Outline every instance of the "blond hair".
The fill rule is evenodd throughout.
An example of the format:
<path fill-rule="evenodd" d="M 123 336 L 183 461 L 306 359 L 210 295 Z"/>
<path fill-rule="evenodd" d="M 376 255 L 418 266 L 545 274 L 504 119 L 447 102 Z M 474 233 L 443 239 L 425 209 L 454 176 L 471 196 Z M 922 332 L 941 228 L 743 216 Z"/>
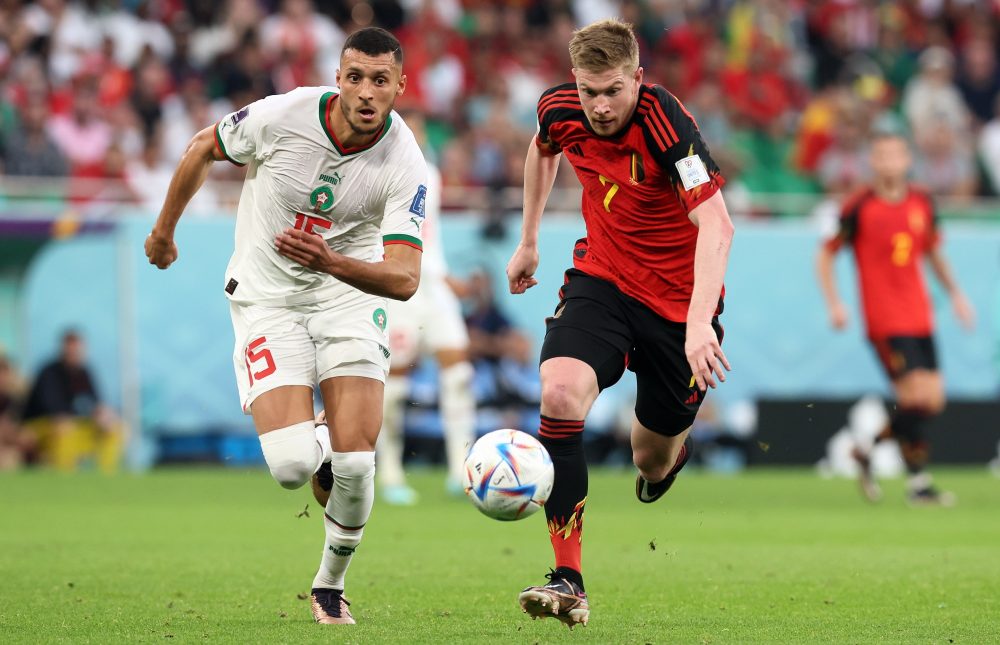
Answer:
<path fill-rule="evenodd" d="M 602 72 L 609 69 L 621 67 L 627 72 L 633 72 L 639 66 L 639 49 L 632 25 L 614 18 L 610 18 L 595 22 L 575 32 L 569 44 L 569 52 L 573 67 L 591 72 Z"/>

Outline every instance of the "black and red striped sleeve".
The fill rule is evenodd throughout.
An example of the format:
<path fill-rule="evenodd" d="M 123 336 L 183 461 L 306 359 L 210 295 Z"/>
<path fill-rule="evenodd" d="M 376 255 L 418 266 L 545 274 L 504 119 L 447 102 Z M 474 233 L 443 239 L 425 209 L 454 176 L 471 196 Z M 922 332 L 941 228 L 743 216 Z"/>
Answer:
<path fill-rule="evenodd" d="M 538 122 L 538 132 L 535 138 L 535 144 L 543 154 L 553 155 L 561 153 L 562 147 L 558 140 L 558 131 L 553 131 L 553 126 L 560 121 L 573 120 L 578 120 L 583 117 L 582 107 L 580 102 L 578 90 L 575 83 L 567 83 L 550 88 L 542 94 L 538 102 L 537 112 Z"/>
<path fill-rule="evenodd" d="M 660 85 L 645 85 L 641 90 L 637 109 L 646 144 L 670 179 L 677 197 L 688 213 L 717 192 L 725 181 L 707 146 L 701 136 L 695 120 L 679 100 Z"/>
<path fill-rule="evenodd" d="M 836 251 L 845 245 L 853 245 L 857 237 L 859 216 L 863 206 L 873 195 L 871 188 L 864 188 L 848 197 L 844 202 L 841 209 L 837 233 L 826 240 L 823 245 L 830 251 Z"/>

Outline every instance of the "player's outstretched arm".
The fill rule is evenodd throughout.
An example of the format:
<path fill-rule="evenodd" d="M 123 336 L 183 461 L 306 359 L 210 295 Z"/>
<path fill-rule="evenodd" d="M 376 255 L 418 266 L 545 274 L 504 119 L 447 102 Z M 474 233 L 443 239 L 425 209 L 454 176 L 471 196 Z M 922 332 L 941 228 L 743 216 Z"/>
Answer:
<path fill-rule="evenodd" d="M 965 328 L 969 330 L 973 329 L 975 324 L 975 311 L 958 285 L 949 263 L 939 248 L 935 247 L 928 252 L 927 257 L 937 280 L 949 295 L 956 317 Z"/>
<path fill-rule="evenodd" d="M 543 154 L 534 140 L 529 146 L 525 163 L 522 232 L 519 244 L 507 266 L 507 275 L 511 294 L 519 294 L 536 285 L 537 281 L 533 276 L 539 263 L 538 245 L 538 235 L 541 217 L 552 188 L 558 169 L 560 154 Z"/>
<path fill-rule="evenodd" d="M 292 228 L 288 228 L 275 238 L 275 247 L 279 253 L 313 270 L 328 273 L 339 280 L 367 293 L 404 301 L 413 296 L 419 284 L 422 251 L 406 244 L 393 244 L 385 246 L 384 259 L 380 262 L 367 262 L 348 257 L 332 250 L 321 236 Z"/>
<path fill-rule="evenodd" d="M 716 388 L 713 372 L 721 381 L 725 381 L 725 370 L 731 369 L 711 322 L 717 309 L 724 279 L 734 228 L 721 193 L 717 191 L 714 195 L 695 207 L 689 214 L 689 218 L 699 228 L 695 252 L 694 283 L 688 312 L 685 351 L 693 374 L 699 389 Z"/>
<path fill-rule="evenodd" d="M 838 295 L 834 266 L 834 258 L 837 250 L 827 243 L 823 243 L 820 248 L 817 256 L 816 267 L 819 284 L 830 315 L 831 325 L 838 330 L 843 329 L 847 323 L 847 315 L 846 308 Z"/>
<path fill-rule="evenodd" d="M 173 238 L 176 226 L 187 204 L 203 183 L 213 162 L 224 158 L 215 143 L 215 126 L 210 126 L 197 133 L 190 142 L 177 167 L 171 180 L 163 206 L 151 232 L 145 242 L 145 252 L 150 264 L 154 264 L 160 269 L 165 269 L 177 259 L 178 251 Z"/>

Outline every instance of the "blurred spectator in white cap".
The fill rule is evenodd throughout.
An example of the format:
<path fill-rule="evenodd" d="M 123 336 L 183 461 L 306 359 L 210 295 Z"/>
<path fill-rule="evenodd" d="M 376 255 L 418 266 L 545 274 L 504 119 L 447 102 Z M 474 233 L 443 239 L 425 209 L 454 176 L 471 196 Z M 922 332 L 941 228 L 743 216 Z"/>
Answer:
<path fill-rule="evenodd" d="M 915 137 L 919 138 L 928 130 L 943 121 L 957 134 L 964 139 L 969 125 L 969 113 L 961 95 L 953 81 L 955 60 L 950 51 L 943 47 L 935 46 L 924 51 L 918 59 L 919 71 L 906 86 L 902 100 L 902 110 Z"/>

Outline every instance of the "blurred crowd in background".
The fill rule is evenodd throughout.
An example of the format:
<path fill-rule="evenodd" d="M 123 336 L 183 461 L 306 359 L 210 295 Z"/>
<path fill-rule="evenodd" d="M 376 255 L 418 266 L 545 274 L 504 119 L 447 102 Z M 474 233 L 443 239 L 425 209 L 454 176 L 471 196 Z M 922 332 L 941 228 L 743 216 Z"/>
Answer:
<path fill-rule="evenodd" d="M 114 197 L 154 209 L 190 136 L 226 113 L 262 97 L 304 85 L 334 85 L 341 45 L 351 30 L 374 23 L 394 31 L 403 43 L 409 84 L 399 106 L 423 111 L 428 116 L 431 158 L 440 166 L 449 197 L 463 194 L 453 189 L 520 187 L 525 149 L 534 130 L 536 101 L 546 87 L 571 80 L 567 43 L 574 28 L 613 14 L 636 24 L 646 81 L 664 85 L 688 105 L 728 179 L 731 210 L 741 214 L 770 214 L 766 204 L 750 196 L 780 193 L 844 193 L 867 177 L 866 145 L 873 128 L 898 127 L 910 133 L 917 152 L 916 178 L 939 196 L 959 199 L 1000 194 L 1000 39 L 1000 2 L 993 0 L 514 0 L 343 0 L 314 3 L 309 0 L 0 0 L 0 164 L 5 175 L 121 179 L 78 192 L 85 198 Z M 200 194 L 194 208 L 228 206 L 210 189 Z M 239 169 L 217 163 L 216 179 L 239 179 Z M 575 187 L 573 173 L 565 172 L 559 181 Z"/>

